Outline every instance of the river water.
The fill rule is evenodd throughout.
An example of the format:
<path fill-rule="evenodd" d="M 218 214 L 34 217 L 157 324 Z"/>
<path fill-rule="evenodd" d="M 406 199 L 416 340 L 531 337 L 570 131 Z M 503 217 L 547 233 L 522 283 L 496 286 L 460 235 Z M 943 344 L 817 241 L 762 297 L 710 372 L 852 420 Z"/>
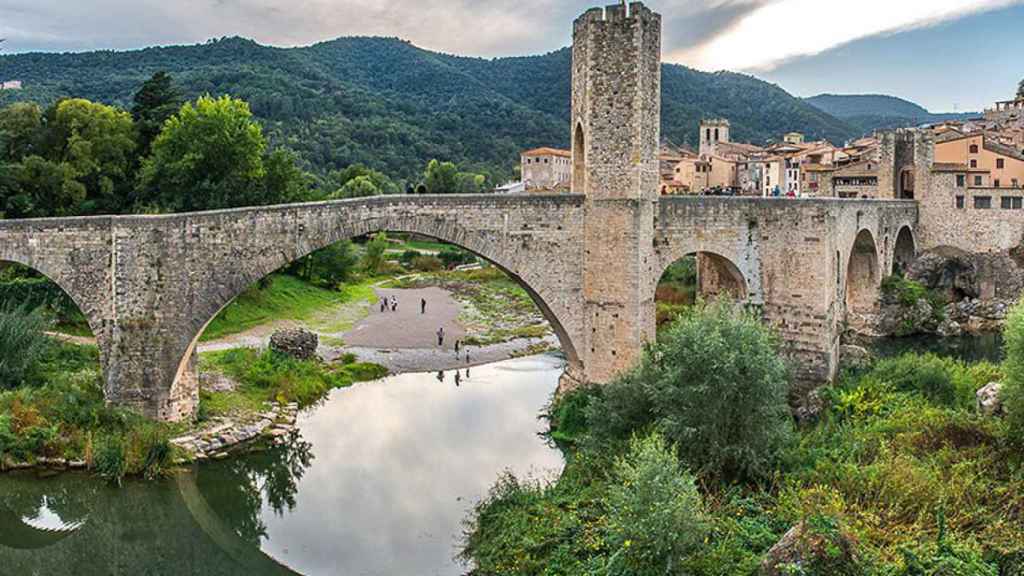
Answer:
<path fill-rule="evenodd" d="M 536 478 L 555 478 L 564 464 L 560 453 L 539 436 L 545 424 L 537 418 L 555 389 L 565 363 L 556 356 L 547 355 L 508 361 L 461 371 L 458 387 L 452 371 L 439 374 L 407 374 L 332 392 L 325 402 L 301 415 L 297 432 L 288 445 L 221 462 L 208 463 L 160 481 L 132 481 L 118 489 L 76 473 L 41 479 L 34 473 L 0 476 L 0 575 L 221 574 L 388 575 L 459 575 L 467 570 L 454 560 L 466 515 L 504 470 Z"/>

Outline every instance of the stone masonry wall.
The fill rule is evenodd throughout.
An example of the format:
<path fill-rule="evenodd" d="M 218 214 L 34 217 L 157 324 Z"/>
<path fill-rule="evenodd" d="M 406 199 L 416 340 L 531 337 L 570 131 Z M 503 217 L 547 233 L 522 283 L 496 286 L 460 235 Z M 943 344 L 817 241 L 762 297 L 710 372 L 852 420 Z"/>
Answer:
<path fill-rule="evenodd" d="M 981 253 L 1004 251 L 1020 246 L 1024 237 L 1024 209 L 1002 209 L 1002 197 L 1021 198 L 1024 194 L 1021 190 L 1008 188 L 970 188 L 957 186 L 956 172 L 934 172 L 932 176 L 932 183 L 926 194 L 919 196 L 921 217 L 920 238 L 921 249 L 928 250 L 942 246 L 952 246 L 968 252 Z M 975 209 L 973 199 L 980 196 L 991 197 L 991 209 Z M 956 196 L 964 197 L 964 208 L 957 209 Z"/>

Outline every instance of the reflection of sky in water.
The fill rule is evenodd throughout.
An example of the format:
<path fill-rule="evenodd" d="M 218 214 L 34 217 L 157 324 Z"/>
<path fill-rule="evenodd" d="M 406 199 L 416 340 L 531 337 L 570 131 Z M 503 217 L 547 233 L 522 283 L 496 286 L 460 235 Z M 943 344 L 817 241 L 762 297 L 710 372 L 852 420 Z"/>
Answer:
<path fill-rule="evenodd" d="M 60 517 L 57 513 L 49 508 L 49 496 L 43 496 L 42 502 L 36 514 L 31 517 L 22 517 L 22 522 L 31 527 L 39 530 L 68 532 L 76 530 L 86 523 L 84 520 L 76 521 L 66 521 Z"/>
<path fill-rule="evenodd" d="M 378 575 L 423 575 L 462 574 L 464 570 L 452 560 L 467 512 L 483 496 L 504 469 L 522 476 L 551 477 L 562 468 L 562 456 L 536 435 L 544 428 L 537 417 L 556 387 L 563 361 L 546 355 L 473 368 L 468 379 L 463 369 L 461 386 L 456 389 L 453 371 L 446 372 L 443 384 L 434 374 L 408 374 L 333 392 L 328 402 L 299 419 L 303 438 L 312 444 L 315 459 L 300 481 L 294 509 L 278 517 L 265 502 L 263 516 L 269 537 L 262 545 L 265 552 L 303 574 Z"/>

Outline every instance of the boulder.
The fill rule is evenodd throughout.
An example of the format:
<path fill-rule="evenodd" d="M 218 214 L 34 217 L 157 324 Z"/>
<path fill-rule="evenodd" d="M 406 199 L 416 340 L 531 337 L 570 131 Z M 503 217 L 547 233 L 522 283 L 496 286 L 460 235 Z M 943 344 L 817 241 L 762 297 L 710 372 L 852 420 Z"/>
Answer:
<path fill-rule="evenodd" d="M 1000 395 L 1002 388 L 1002 384 L 997 382 L 993 382 L 980 389 L 976 393 L 976 407 L 979 412 L 985 415 L 992 416 L 1004 415 L 1004 411 Z"/>
<path fill-rule="evenodd" d="M 798 401 L 797 405 L 792 411 L 794 417 L 799 425 L 804 426 L 808 426 L 815 423 L 819 420 L 821 413 L 826 409 L 826 402 L 817 388 L 807 393 Z"/>
<path fill-rule="evenodd" d="M 907 271 L 907 278 L 919 282 L 927 288 L 943 293 L 951 300 L 959 300 L 966 297 L 971 298 L 977 297 L 981 294 L 977 271 L 977 265 L 971 254 L 952 248 L 943 248 L 921 254 L 910 266 Z"/>
<path fill-rule="evenodd" d="M 284 330 L 276 332 L 271 336 L 270 343 L 270 349 L 276 352 L 288 355 L 301 360 L 309 360 L 317 357 L 317 351 L 319 344 L 318 336 L 315 334 L 306 330 L 298 329 L 294 330 Z"/>
<path fill-rule="evenodd" d="M 199 377 L 201 389 L 208 392 L 228 392 L 233 391 L 239 386 L 236 382 L 222 374 L 215 372 L 202 372 Z"/>
<path fill-rule="evenodd" d="M 846 344 L 839 347 L 840 366 L 844 368 L 851 368 L 856 369 L 863 368 L 870 364 L 873 359 L 872 353 L 864 347 L 850 344 Z"/>
<path fill-rule="evenodd" d="M 851 536 L 838 530 L 822 533 L 810 528 L 807 523 L 801 522 L 791 528 L 766 554 L 761 566 L 761 576 L 782 576 L 792 574 L 848 574 L 857 573 L 856 541 Z"/>
<path fill-rule="evenodd" d="M 949 338 L 962 336 L 963 332 L 963 327 L 955 320 L 948 318 L 940 323 L 937 330 L 938 335 L 945 338 Z"/>

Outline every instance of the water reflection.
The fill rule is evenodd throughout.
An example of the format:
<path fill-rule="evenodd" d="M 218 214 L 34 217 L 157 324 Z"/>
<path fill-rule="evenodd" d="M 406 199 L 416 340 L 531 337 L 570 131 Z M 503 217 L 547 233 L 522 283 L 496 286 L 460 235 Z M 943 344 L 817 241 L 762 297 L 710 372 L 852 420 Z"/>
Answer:
<path fill-rule="evenodd" d="M 1001 333 L 988 333 L 975 335 L 965 335 L 960 337 L 946 338 L 935 336 L 919 336 L 903 338 L 887 338 L 876 341 L 871 348 L 881 357 L 897 356 L 906 353 L 932 353 L 945 357 L 950 357 L 970 363 L 985 361 L 999 363 L 1004 359 L 1003 338 Z"/>
<path fill-rule="evenodd" d="M 0 476 L 0 574 L 50 575 L 165 574 L 227 575 L 328 574 L 461 574 L 464 570 L 451 560 L 464 515 L 506 467 L 519 474 L 552 475 L 562 466 L 560 454 L 538 437 L 538 413 L 557 384 L 563 363 L 555 357 L 536 357 L 462 371 L 457 389 L 454 373 L 406 375 L 335 392 L 322 406 L 300 418 L 300 431 L 290 443 L 242 458 L 212 463 L 157 482 L 129 482 L 120 490 L 81 475 L 69 474 L 43 479 L 29 473 Z"/>

